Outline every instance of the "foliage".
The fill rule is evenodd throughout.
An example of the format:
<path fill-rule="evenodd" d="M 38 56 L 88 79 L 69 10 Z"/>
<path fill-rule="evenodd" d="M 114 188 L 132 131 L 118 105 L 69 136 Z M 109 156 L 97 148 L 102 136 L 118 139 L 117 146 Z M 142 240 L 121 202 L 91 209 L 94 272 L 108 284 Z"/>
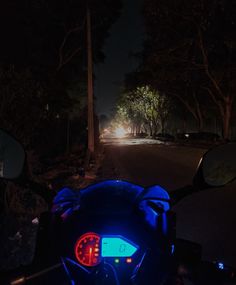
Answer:
<path fill-rule="evenodd" d="M 88 3 L 91 12 L 93 43 L 93 55 L 95 64 L 105 59 L 102 50 L 105 40 L 109 35 L 109 29 L 119 16 L 121 8 L 121 1 L 103 0 L 99 1 L 71 0 L 48 1 L 42 0 L 24 1 L 11 0 L 1 3 L 0 31 L 1 35 L 0 56 L 1 81 L 3 82 L 0 87 L 1 93 L 1 107 L 0 112 L 1 126 L 16 134 L 21 141 L 29 145 L 34 136 L 34 143 L 43 138 L 45 133 L 53 135 L 58 124 L 58 118 L 63 126 L 67 123 L 69 115 L 77 120 L 83 117 L 82 121 L 86 123 L 83 110 L 86 105 L 87 78 L 86 15 Z M 64 128 L 60 127 L 58 131 L 64 132 Z M 58 135 L 55 140 L 59 141 Z"/>
<path fill-rule="evenodd" d="M 163 132 L 171 107 L 171 103 L 169 99 L 163 94 L 162 95 L 157 91 L 151 88 L 147 84 L 147 86 L 138 87 L 132 91 L 123 94 L 121 97 L 117 106 L 117 111 L 116 115 L 115 120 L 116 125 L 121 125 L 127 128 L 131 126 L 131 133 L 139 133 L 148 129 L 151 136 L 155 135 L 160 127 Z"/>
<path fill-rule="evenodd" d="M 0 56 L 0 127 L 7 130 L 18 138 L 27 149 L 27 157 L 34 165 L 40 154 L 44 167 L 40 172 L 54 162 L 53 169 L 59 156 L 75 143 L 78 151 L 76 160 L 77 164 L 83 156 L 86 143 L 87 131 L 87 115 L 85 109 L 85 99 L 87 78 L 86 15 L 88 2 L 92 19 L 93 57 L 95 63 L 103 61 L 105 57 L 102 50 L 105 41 L 109 34 L 109 29 L 119 16 L 121 5 L 121 0 L 92 0 L 88 1 L 83 0 L 10 0 L 1 2 L 0 17 L 0 31 L 1 35 Z M 0 220 L 1 235 L 0 242 L 2 250 L 0 256 L 0 267 L 6 269 L 29 263 L 33 256 L 37 227 L 32 225 L 32 218 L 40 214 L 43 207 L 41 203 L 42 199 L 32 193 L 35 187 L 31 189 L 11 189 L 1 192 L 6 193 L 5 197 L 9 198 L 9 207 L 1 203 L 2 209 Z M 53 156 L 57 156 L 57 160 L 51 160 Z M 28 165 L 32 174 L 32 165 Z"/>
<path fill-rule="evenodd" d="M 16 0 L 2 2 L 1 10 L 5 12 L 1 16 L 1 27 L 2 43 L 0 49 L 0 55 L 1 61 L 34 67 L 38 72 L 46 70 L 59 70 L 69 64 L 70 68 L 81 69 L 84 65 L 86 57 L 86 12 L 88 1 L 82 0 L 38 0 L 28 1 L 24 0 L 20 2 Z M 89 5 L 91 11 L 94 55 L 95 61 L 100 61 L 104 59 L 102 49 L 105 40 L 108 36 L 109 29 L 119 16 L 121 5 L 121 1 L 103 0 L 100 1 L 90 0 Z"/>
<path fill-rule="evenodd" d="M 34 131 L 39 125 L 44 116 L 46 111 L 45 107 L 46 97 L 47 95 L 42 85 L 34 79 L 30 70 L 26 69 L 19 71 L 17 71 L 13 65 L 9 68 L 1 68 L 0 73 L 0 92 L 1 96 L 0 111 L 0 124 L 1 128 L 5 129 L 19 138 L 26 145 L 30 144 Z"/>
<path fill-rule="evenodd" d="M 231 121 L 233 102 L 235 98 L 235 85 L 236 43 L 234 34 L 236 21 L 235 17 L 236 13 L 236 6 L 234 0 L 225 1 L 221 0 L 202 0 L 198 1 L 190 0 L 164 0 L 157 1 L 151 0 L 145 0 L 143 12 L 144 16 L 146 32 L 146 40 L 141 58 L 142 60 L 138 73 L 139 78 L 143 79 L 147 83 L 168 95 L 177 97 L 199 122 L 199 128 L 202 128 L 204 114 L 205 110 L 204 106 L 210 105 L 215 106 L 221 116 L 225 139 L 229 137 L 229 128 Z"/>

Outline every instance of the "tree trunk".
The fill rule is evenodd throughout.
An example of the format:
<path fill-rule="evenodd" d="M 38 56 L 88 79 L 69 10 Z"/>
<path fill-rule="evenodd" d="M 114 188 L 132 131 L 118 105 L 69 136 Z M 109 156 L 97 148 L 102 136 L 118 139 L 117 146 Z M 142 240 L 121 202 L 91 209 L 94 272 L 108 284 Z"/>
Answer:
<path fill-rule="evenodd" d="M 134 135 L 134 124 L 132 124 L 131 127 L 131 135 Z"/>
<path fill-rule="evenodd" d="M 186 133 L 187 131 L 187 120 L 185 116 L 183 119 L 183 125 L 182 129 L 183 127 L 183 132 Z"/>
<path fill-rule="evenodd" d="M 165 133 L 166 119 L 167 118 L 162 118 L 160 119 L 161 133 L 164 134 Z"/>
<path fill-rule="evenodd" d="M 191 104 L 189 102 L 180 96 L 176 95 L 176 96 L 183 104 L 186 108 L 192 115 L 196 121 L 198 126 L 198 131 L 202 131 L 203 127 L 203 117 L 201 109 L 201 107 L 198 101 L 195 93 L 194 92 L 192 93 L 194 104 L 192 107 Z"/>
<path fill-rule="evenodd" d="M 198 132 L 201 132 L 203 129 L 203 118 L 201 114 L 201 112 L 199 115 L 199 112 L 197 117 L 198 119 Z"/>
<path fill-rule="evenodd" d="M 138 123 L 136 126 L 136 134 L 140 134 L 141 132 L 141 125 Z"/>
<path fill-rule="evenodd" d="M 198 125 L 198 132 L 201 132 L 203 129 L 203 117 L 199 102 L 197 96 L 195 92 L 193 90 L 193 96 L 195 103 L 195 115 L 196 115 L 195 117 L 197 121 Z"/>
<path fill-rule="evenodd" d="M 223 136 L 224 140 L 229 140 L 230 138 L 230 123 L 232 112 L 232 101 L 230 97 L 226 97 L 225 102 L 225 110 L 224 114 L 222 118 L 223 122 Z"/>
<path fill-rule="evenodd" d="M 160 124 L 156 123 L 156 120 L 153 125 L 153 135 L 154 137 L 157 133 L 159 125 Z"/>
<path fill-rule="evenodd" d="M 148 125 L 149 126 L 150 136 L 152 137 L 153 136 L 153 132 L 152 125 L 150 122 Z"/>

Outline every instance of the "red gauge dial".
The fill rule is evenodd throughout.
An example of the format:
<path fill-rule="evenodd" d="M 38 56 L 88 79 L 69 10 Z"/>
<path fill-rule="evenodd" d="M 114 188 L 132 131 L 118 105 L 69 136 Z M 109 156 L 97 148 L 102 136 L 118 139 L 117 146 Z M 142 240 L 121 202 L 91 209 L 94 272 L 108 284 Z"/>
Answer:
<path fill-rule="evenodd" d="M 77 259 L 80 264 L 85 266 L 90 267 L 98 265 L 101 261 L 100 246 L 100 236 L 94 233 L 90 232 L 83 235 L 77 240 L 75 247 L 75 255 Z"/>

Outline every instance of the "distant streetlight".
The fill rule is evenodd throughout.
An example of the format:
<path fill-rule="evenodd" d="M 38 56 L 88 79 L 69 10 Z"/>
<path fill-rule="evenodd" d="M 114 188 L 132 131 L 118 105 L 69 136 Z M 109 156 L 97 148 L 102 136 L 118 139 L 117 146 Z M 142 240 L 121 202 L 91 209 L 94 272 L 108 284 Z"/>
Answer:
<path fill-rule="evenodd" d="M 124 138 L 127 133 L 127 131 L 122 127 L 117 127 L 119 128 L 115 129 L 115 136 L 118 138 Z"/>

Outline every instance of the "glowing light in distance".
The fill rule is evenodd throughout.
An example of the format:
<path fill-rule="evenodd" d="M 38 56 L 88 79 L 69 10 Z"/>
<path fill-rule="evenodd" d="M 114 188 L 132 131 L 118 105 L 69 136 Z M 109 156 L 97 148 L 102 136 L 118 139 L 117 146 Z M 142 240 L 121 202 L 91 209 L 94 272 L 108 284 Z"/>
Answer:
<path fill-rule="evenodd" d="M 115 129 L 115 135 L 117 138 L 121 138 L 125 137 L 126 133 L 126 130 L 122 127 L 117 127 L 119 128 Z"/>

